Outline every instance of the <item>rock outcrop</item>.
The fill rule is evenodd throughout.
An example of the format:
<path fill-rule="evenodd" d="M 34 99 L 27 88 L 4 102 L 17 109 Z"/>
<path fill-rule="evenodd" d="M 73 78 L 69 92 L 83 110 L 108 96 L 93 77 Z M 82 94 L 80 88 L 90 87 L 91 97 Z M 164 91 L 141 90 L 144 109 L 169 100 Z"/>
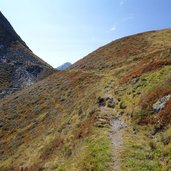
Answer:
<path fill-rule="evenodd" d="M 30 50 L 26 44 L 15 31 L 11 25 L 1 12 L 0 13 L 0 98 L 4 97 L 4 96 L 22 88 L 26 86 L 28 86 L 32 84 L 38 80 L 43 78 L 45 77 L 54 71 L 54 69 L 49 65 L 38 57 Z"/>
<path fill-rule="evenodd" d="M 164 110 L 165 105 L 167 102 L 167 100 L 168 102 L 171 97 L 171 94 L 170 94 L 168 95 L 167 95 L 158 100 L 157 102 L 153 104 L 153 110 L 157 112 L 160 112 L 163 108 Z"/>

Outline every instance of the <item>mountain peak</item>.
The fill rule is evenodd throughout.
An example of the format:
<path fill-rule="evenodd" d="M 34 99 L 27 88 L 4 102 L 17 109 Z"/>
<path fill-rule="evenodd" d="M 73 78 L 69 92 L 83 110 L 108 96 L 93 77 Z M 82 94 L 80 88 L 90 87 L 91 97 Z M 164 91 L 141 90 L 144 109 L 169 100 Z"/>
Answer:
<path fill-rule="evenodd" d="M 2 13 L 0 10 L 0 45 L 2 45 L 6 47 L 7 46 L 12 42 L 14 41 L 18 41 L 23 45 L 28 48 L 26 44 L 15 31 L 11 24 L 10 23 Z"/>
<path fill-rule="evenodd" d="M 53 68 L 37 56 L 30 50 L 26 44 L 15 31 L 11 24 L 10 23 L 2 13 L 0 11 L 0 98 L 17 90 L 19 90 L 24 87 L 32 84 L 41 78 L 43 78 L 52 72 L 53 72 Z"/>
<path fill-rule="evenodd" d="M 72 64 L 69 62 L 67 62 L 63 64 L 58 67 L 57 66 L 57 70 L 62 70 L 60 71 L 68 69 Z"/>

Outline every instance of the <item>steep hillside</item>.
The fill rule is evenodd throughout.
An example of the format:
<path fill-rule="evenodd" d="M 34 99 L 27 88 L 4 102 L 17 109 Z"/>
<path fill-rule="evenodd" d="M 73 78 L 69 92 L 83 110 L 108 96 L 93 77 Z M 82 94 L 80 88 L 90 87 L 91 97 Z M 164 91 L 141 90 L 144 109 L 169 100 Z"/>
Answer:
<path fill-rule="evenodd" d="M 65 71 L 58 72 L 35 84 L 0 101 L 0 161 L 0 170 L 25 170 L 34 171 L 38 170 L 79 171 L 149 171 L 169 171 L 171 167 L 171 109 L 170 111 L 171 100 L 171 29 L 154 31 L 131 36 L 117 40 L 97 50 L 73 65 L 72 69 Z"/>
<path fill-rule="evenodd" d="M 99 133 L 93 126 L 100 116 L 99 116 L 98 105 L 96 102 L 97 96 L 100 90 L 97 89 L 97 81 L 99 84 L 101 77 L 90 73 L 76 72 L 61 72 L 51 75 L 46 79 L 10 97 L 3 99 L 0 104 L 1 129 L 0 136 L 2 141 L 1 142 L 0 150 L 1 156 L 0 168 L 5 170 L 18 170 L 21 168 L 28 168 L 31 170 L 45 169 L 54 170 L 58 168 L 65 168 L 65 164 L 75 163 L 75 165 L 69 167 L 72 169 L 76 168 L 80 170 L 87 167 L 84 162 L 85 158 L 89 157 L 89 150 L 86 146 L 97 142 L 93 138 L 98 133 L 103 135 L 103 131 Z M 97 137 L 102 140 L 107 138 L 104 137 Z M 103 159 L 104 157 L 99 157 Z"/>
<path fill-rule="evenodd" d="M 122 38 L 112 42 L 98 49 L 74 64 L 72 68 L 76 69 L 89 70 L 97 72 L 107 73 L 115 70 L 116 75 L 121 76 L 122 72 L 124 76 L 126 71 L 130 73 L 140 70 L 144 70 L 142 65 L 148 69 L 153 66 L 151 70 L 153 70 L 155 65 L 159 65 L 159 63 L 163 61 L 163 65 L 170 59 L 165 57 L 171 56 L 171 40 L 170 42 L 171 36 L 171 29 L 167 29 L 165 30 L 148 32 Z M 129 75 L 129 77 L 133 77 L 133 75 Z"/>
<path fill-rule="evenodd" d="M 24 41 L 20 38 L 11 25 L 3 15 L 0 11 L 0 98 L 4 97 L 6 95 L 16 91 L 17 90 L 24 87 L 32 84 L 38 80 L 45 77 L 46 76 L 53 72 L 53 68 L 46 63 L 35 55 L 33 53 L 27 46 Z"/>

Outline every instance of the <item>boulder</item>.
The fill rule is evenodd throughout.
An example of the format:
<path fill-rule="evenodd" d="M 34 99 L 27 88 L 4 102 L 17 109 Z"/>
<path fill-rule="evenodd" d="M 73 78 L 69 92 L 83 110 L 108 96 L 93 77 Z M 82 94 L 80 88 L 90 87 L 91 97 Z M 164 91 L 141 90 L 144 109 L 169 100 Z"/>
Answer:
<path fill-rule="evenodd" d="M 167 95 L 158 100 L 157 102 L 152 105 L 154 106 L 152 106 L 154 111 L 156 112 L 160 112 L 163 108 L 164 109 L 166 102 L 169 101 L 169 100 L 171 96 L 171 94 L 170 94 L 168 95 Z"/>

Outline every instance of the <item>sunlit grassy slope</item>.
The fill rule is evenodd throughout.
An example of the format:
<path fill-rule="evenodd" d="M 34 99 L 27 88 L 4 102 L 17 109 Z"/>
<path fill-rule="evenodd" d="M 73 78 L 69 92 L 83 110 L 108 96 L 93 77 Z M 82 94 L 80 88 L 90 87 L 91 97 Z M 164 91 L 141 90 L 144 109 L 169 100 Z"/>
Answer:
<path fill-rule="evenodd" d="M 121 152 L 121 163 L 120 170 L 141 171 L 169 171 L 171 167 L 171 114 L 170 110 L 171 102 L 170 98 L 160 112 L 153 111 L 152 105 L 163 97 L 171 93 L 171 29 L 166 30 L 149 32 L 120 39 L 102 47 L 76 63 L 70 70 L 56 73 L 26 89 L 7 97 L 0 101 L 0 139 L 0 170 L 33 170 L 84 171 L 109 171 L 113 169 L 113 156 L 112 149 L 110 120 L 118 116 L 123 118 L 127 127 L 124 132 L 123 137 L 123 148 Z M 104 97 L 112 97 L 117 103 L 106 105 L 111 109 L 106 111 L 100 106 L 99 99 Z"/>

